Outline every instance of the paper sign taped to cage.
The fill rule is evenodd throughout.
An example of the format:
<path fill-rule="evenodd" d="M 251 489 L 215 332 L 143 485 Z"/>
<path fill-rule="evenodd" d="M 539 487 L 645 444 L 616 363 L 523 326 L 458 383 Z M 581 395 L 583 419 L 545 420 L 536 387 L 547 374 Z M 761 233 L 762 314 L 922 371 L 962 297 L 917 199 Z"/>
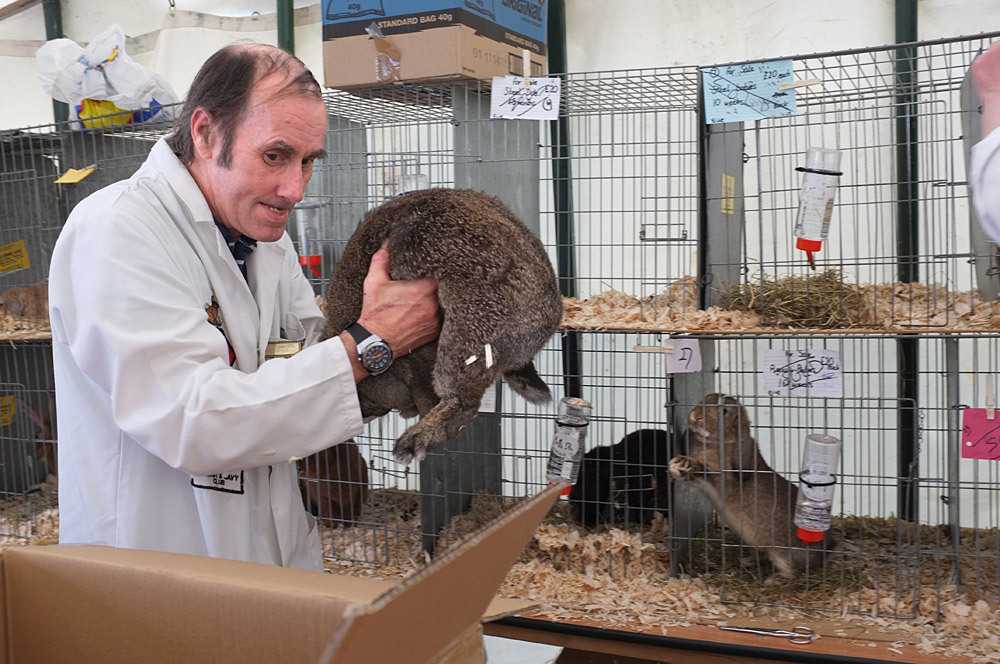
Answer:
<path fill-rule="evenodd" d="M 962 412 L 961 457 L 971 459 L 1000 460 L 1000 411 L 993 410 L 993 419 L 988 418 L 989 412 L 985 409 L 965 408 Z"/>
<path fill-rule="evenodd" d="M 12 395 L 0 396 L 0 426 L 5 427 L 10 425 L 15 411 L 15 397 Z"/>
<path fill-rule="evenodd" d="M 0 272 L 10 272 L 30 267 L 30 262 L 25 242 L 22 239 L 14 242 L 0 246 Z"/>
<path fill-rule="evenodd" d="M 702 369 L 702 360 L 699 341 L 694 339 L 668 339 L 663 342 L 664 354 L 666 361 L 666 370 L 667 374 L 697 372 Z"/>
<path fill-rule="evenodd" d="M 843 396 L 842 372 L 839 355 L 839 351 L 824 349 L 808 349 L 804 350 L 765 350 L 762 369 L 763 391 L 770 396 L 789 396 L 838 398 Z"/>
<path fill-rule="evenodd" d="M 523 119 L 554 120 L 558 118 L 561 92 L 561 78 L 529 78 L 526 86 L 524 77 L 512 76 L 493 77 L 491 91 L 491 119 Z"/>
<path fill-rule="evenodd" d="M 496 384 L 491 384 L 485 391 L 482 398 L 478 412 L 485 413 L 495 413 L 497 410 L 497 393 Z"/>
<path fill-rule="evenodd" d="M 701 69 L 704 94 L 706 123 L 744 122 L 776 117 L 790 116 L 796 114 L 796 93 L 794 89 L 782 89 L 781 85 L 793 81 L 792 59 L 757 63 L 748 63 Z"/>

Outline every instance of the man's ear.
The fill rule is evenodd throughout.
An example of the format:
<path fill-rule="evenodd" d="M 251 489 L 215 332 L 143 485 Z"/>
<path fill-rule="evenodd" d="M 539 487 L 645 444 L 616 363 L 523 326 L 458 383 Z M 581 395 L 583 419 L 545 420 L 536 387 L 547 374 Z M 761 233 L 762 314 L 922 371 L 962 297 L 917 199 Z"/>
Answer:
<path fill-rule="evenodd" d="M 211 113 L 203 108 L 198 108 L 192 113 L 190 124 L 190 130 L 195 152 L 201 159 L 208 160 L 212 159 L 216 149 L 216 133 L 214 129 L 214 119 Z"/>

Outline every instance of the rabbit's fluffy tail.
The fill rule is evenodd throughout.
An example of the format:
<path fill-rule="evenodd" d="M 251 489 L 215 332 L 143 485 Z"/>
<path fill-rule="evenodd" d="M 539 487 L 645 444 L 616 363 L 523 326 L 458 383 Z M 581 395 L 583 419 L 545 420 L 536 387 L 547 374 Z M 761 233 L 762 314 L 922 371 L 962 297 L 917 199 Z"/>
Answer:
<path fill-rule="evenodd" d="M 547 385 L 539 376 L 532 362 L 529 361 L 526 365 L 503 374 L 508 384 L 513 390 L 531 402 L 536 403 L 544 403 L 551 400 L 551 394 Z"/>

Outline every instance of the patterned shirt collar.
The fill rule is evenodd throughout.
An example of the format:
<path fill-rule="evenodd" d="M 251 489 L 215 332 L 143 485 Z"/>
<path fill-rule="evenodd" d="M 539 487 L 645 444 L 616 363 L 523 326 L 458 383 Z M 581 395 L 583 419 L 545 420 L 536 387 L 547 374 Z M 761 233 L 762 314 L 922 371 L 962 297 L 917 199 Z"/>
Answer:
<path fill-rule="evenodd" d="M 247 274 L 246 261 L 257 245 L 257 241 L 249 236 L 242 235 L 235 241 L 229 229 L 216 219 L 215 222 L 232 254 L 244 278 L 247 279 Z"/>

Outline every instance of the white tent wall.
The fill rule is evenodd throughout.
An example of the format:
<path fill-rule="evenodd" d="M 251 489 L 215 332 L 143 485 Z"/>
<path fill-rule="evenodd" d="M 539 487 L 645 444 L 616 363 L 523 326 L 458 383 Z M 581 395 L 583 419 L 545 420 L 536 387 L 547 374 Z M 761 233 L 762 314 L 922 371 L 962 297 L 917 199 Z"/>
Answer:
<path fill-rule="evenodd" d="M 894 42 L 895 4 L 888 0 L 843 0 L 837 3 L 753 0 L 714 0 L 705 4 L 687 0 L 568 0 L 566 10 L 568 63 L 571 72 L 718 63 L 882 45 Z M 132 58 L 164 77 L 182 97 L 195 71 L 208 54 L 229 42 L 246 39 L 276 44 L 275 0 L 179 0 L 172 11 L 168 0 L 62 0 L 62 17 L 65 36 L 83 45 L 116 21 L 131 39 L 127 50 Z M 52 121 L 52 101 L 39 87 L 33 54 L 45 40 L 43 5 L 39 2 L 0 20 L 0 67 L 7 87 L 17 93 L 0 107 L 0 129 L 42 124 Z M 1000 4 L 992 0 L 923 0 L 917 4 L 919 39 L 975 34 L 1000 27 Z M 296 3 L 295 53 L 320 77 L 322 72 L 320 4 L 304 0 Z M 16 4 L 15 0 L 0 0 L 0 12 Z"/>

